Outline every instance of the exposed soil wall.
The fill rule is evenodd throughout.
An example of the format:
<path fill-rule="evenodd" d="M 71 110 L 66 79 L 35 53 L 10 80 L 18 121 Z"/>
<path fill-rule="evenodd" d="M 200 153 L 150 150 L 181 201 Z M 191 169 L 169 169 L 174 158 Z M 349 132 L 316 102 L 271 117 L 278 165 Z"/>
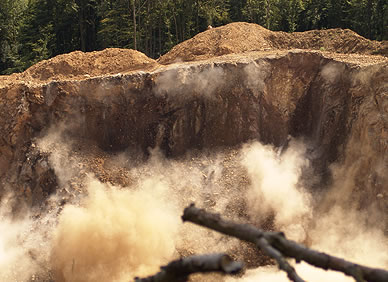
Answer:
<path fill-rule="evenodd" d="M 250 140 L 256 140 L 277 146 L 286 146 L 288 136 L 303 138 L 310 144 L 312 156 L 319 172 L 325 174 L 330 164 L 345 157 L 344 152 L 350 138 L 358 137 L 361 143 L 368 143 L 373 154 L 382 162 L 387 149 L 386 124 L 384 118 L 386 114 L 385 99 L 388 77 L 387 64 L 362 67 L 329 59 L 318 53 L 301 51 L 291 51 L 263 56 L 252 55 L 209 62 L 175 65 L 154 71 L 99 77 L 81 80 L 70 80 L 54 81 L 43 84 L 17 84 L 2 88 L 2 108 L 3 132 L 1 161 L 3 178 L 11 165 L 17 172 L 26 160 L 26 154 L 31 148 L 32 140 L 45 132 L 52 126 L 63 127 L 68 136 L 81 138 L 99 146 L 102 150 L 114 152 L 130 149 L 147 153 L 150 148 L 159 147 L 169 156 L 179 156 L 192 149 L 215 148 L 225 146 L 234 146 Z M 40 182 L 31 185 L 35 187 L 42 186 Z M 23 168 L 20 173 L 25 174 Z"/>

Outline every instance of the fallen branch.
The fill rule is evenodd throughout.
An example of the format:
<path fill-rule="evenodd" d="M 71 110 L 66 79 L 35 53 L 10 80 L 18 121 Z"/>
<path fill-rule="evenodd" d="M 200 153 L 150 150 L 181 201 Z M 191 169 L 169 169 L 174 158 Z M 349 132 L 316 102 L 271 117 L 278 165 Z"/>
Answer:
<path fill-rule="evenodd" d="M 184 214 L 182 217 L 183 221 L 189 221 L 212 229 L 224 234 L 235 237 L 242 240 L 250 242 L 256 245 L 261 249 L 269 256 L 275 259 L 278 263 L 280 269 L 284 270 L 291 281 L 298 282 L 305 281 L 298 276 L 295 270 L 278 251 L 269 244 L 265 238 L 266 232 L 260 230 L 248 224 L 238 224 L 226 221 L 221 219 L 220 215 L 208 213 L 206 211 L 196 208 L 193 204 L 184 210 Z"/>
<path fill-rule="evenodd" d="M 227 274 L 233 274 L 237 273 L 241 271 L 243 267 L 243 263 L 241 262 L 233 261 L 231 257 L 225 254 L 210 254 L 208 255 L 204 255 L 192 256 L 170 262 L 167 266 L 161 267 L 161 271 L 154 275 L 146 278 L 135 278 L 135 282 L 156 282 L 187 281 L 190 274 L 198 273 L 217 272 L 221 272 Z"/>
<path fill-rule="evenodd" d="M 287 275 L 291 281 L 299 282 L 303 282 L 304 280 L 303 279 L 299 277 L 294 268 L 287 261 L 283 256 L 277 249 L 273 248 L 265 238 L 266 237 L 260 237 L 255 244 L 261 249 L 269 256 L 273 258 L 278 262 L 279 268 L 287 273 Z"/>
<path fill-rule="evenodd" d="M 289 278 L 293 281 L 303 281 L 296 273 L 294 268 L 288 264 L 284 257 L 295 258 L 297 262 L 302 260 L 314 266 L 328 270 L 328 269 L 342 272 L 347 275 L 351 276 L 357 281 L 364 281 L 379 282 L 388 281 L 388 271 L 381 269 L 372 268 L 349 262 L 343 259 L 310 249 L 293 241 L 286 239 L 283 233 L 275 232 L 266 232 L 248 224 L 239 224 L 222 219 L 220 215 L 206 212 L 205 210 L 199 209 L 192 204 L 185 209 L 182 217 L 183 221 L 189 221 L 194 223 L 217 231 L 224 234 L 235 237 L 239 239 L 253 243 L 278 262 L 279 268 L 287 272 Z"/>

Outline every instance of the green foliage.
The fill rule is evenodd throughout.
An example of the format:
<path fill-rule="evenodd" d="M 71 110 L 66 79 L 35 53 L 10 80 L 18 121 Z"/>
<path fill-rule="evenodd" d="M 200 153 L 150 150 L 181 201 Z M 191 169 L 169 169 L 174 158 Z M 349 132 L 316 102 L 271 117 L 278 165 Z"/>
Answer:
<path fill-rule="evenodd" d="M 98 43 L 101 48 L 112 47 L 133 48 L 131 40 L 133 34 L 132 20 L 130 7 L 128 1 L 118 0 L 120 1 L 102 1 L 98 10 L 98 14 L 100 21 L 99 23 L 100 27 L 97 33 Z"/>
<path fill-rule="evenodd" d="M 21 62 L 18 55 L 20 44 L 18 40 L 19 32 L 19 28 L 21 21 L 21 17 L 25 8 L 26 4 L 24 0 L 2 0 L 0 3 L 0 74 L 8 74 L 22 69 Z"/>
<path fill-rule="evenodd" d="M 247 0 L 245 5 L 242 10 L 242 14 L 247 21 L 263 25 L 264 26 L 266 22 L 266 15 L 264 7 L 266 1 L 262 0 Z"/>
<path fill-rule="evenodd" d="M 78 50 L 81 48 L 79 29 L 78 6 L 75 1 L 71 0 L 57 0 L 54 7 L 55 19 L 54 23 L 55 33 L 55 50 L 52 51 L 54 55 L 71 52 L 71 51 Z"/>
<path fill-rule="evenodd" d="M 304 9 L 304 4 L 302 0 L 293 0 L 287 1 L 279 1 L 281 2 L 285 2 L 284 4 L 282 3 L 282 4 L 279 8 L 279 14 L 280 14 L 284 24 L 282 24 L 284 25 L 279 27 L 279 30 L 286 30 L 290 32 L 293 32 L 297 30 L 299 16 Z M 283 11 L 283 16 L 281 11 Z"/>
<path fill-rule="evenodd" d="M 136 48 L 151 57 L 157 58 L 178 43 L 183 41 L 206 29 L 208 25 L 219 26 L 234 21 L 245 21 L 257 23 L 272 30 L 280 30 L 289 32 L 339 27 L 351 29 L 370 39 L 388 40 L 388 0 L 208 0 L 0 0 L 0 75 L 22 70 L 39 61 L 60 54 L 78 50 L 86 51 L 99 50 L 109 47 Z"/>
<path fill-rule="evenodd" d="M 53 2 L 46 0 L 30 0 L 24 15 L 24 19 L 21 23 L 20 28 L 20 41 L 21 45 L 20 52 L 21 59 L 23 63 L 23 67 L 26 68 L 37 62 L 48 58 L 53 55 L 53 49 L 55 46 L 54 35 L 54 20 L 52 16 L 54 13 L 54 9 Z"/>
<path fill-rule="evenodd" d="M 229 22 L 229 16 L 228 12 L 229 8 L 228 2 L 221 0 L 200 0 L 199 3 L 199 16 L 206 20 L 207 24 L 210 25 L 221 25 L 226 23 Z"/>
<path fill-rule="evenodd" d="M 387 39 L 388 21 L 388 4 L 386 0 L 348 0 L 347 13 L 349 15 L 348 20 L 349 29 L 350 28 L 356 31 L 362 35 L 368 38 L 379 39 Z"/>
<path fill-rule="evenodd" d="M 230 20 L 234 22 L 237 21 L 242 21 L 243 19 L 243 8 L 245 7 L 247 0 L 229 0 L 229 14 Z"/>

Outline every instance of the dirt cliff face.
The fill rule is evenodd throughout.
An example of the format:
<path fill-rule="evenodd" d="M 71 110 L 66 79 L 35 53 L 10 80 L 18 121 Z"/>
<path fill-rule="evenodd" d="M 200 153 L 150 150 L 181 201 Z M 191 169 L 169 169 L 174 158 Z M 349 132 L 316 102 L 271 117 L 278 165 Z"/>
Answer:
<path fill-rule="evenodd" d="M 197 253 L 227 251 L 251 267 L 271 264 L 267 258 L 248 245 L 231 241 L 195 227 L 180 223 L 181 210 L 191 202 L 234 219 L 254 223 L 267 230 L 280 230 L 309 246 L 323 250 L 331 239 L 335 243 L 325 251 L 337 251 L 340 241 L 349 243 L 339 252 L 353 261 L 355 246 L 363 256 L 364 263 L 387 253 L 382 238 L 387 235 L 388 189 L 388 58 L 371 53 L 385 54 L 383 43 L 371 42 L 347 30 L 314 31 L 289 34 L 273 32 L 252 24 L 236 23 L 207 31 L 175 47 L 156 62 L 137 51 L 113 49 L 90 53 L 74 52 L 43 61 L 20 74 L 0 77 L 0 217 L 5 218 L 5 235 L 0 233 L 0 243 L 6 242 L 21 255 L 7 257 L 6 264 L 0 264 L 0 281 L 98 281 L 106 281 L 117 276 L 128 282 L 135 275 L 150 275 L 170 259 Z M 201 277 L 194 281 L 221 281 L 221 277 Z M 149 242 L 158 245 L 160 254 L 152 248 L 153 253 L 149 256 Z M 27 214 L 27 223 L 18 220 Z M 165 241 L 160 241 L 160 234 L 164 234 Z M 147 272 L 139 272 L 147 265 Z M 156 263 L 147 260 L 156 257 Z"/>
<path fill-rule="evenodd" d="M 13 82 L 1 87 L 1 132 L 0 163 L 3 186 L 11 185 L 31 203 L 37 203 L 56 189 L 56 179 L 44 155 L 34 153 L 35 148 L 34 139 L 46 133 L 50 128 L 57 127 L 68 138 L 95 145 L 107 153 L 122 151 L 128 149 L 147 154 L 149 148 L 160 147 L 167 156 L 176 157 L 190 150 L 234 146 L 250 140 L 257 140 L 277 146 L 287 146 L 288 136 L 304 139 L 309 146 L 316 171 L 327 179 L 330 164 L 337 161 L 352 162 L 362 160 L 366 164 L 356 184 L 366 190 L 374 189 L 377 194 L 386 190 L 383 173 L 376 173 L 376 167 L 386 168 L 388 143 L 387 112 L 388 63 L 361 65 L 334 59 L 317 52 L 297 50 L 259 54 L 235 55 L 206 61 L 176 64 L 158 68 L 154 70 L 102 76 L 77 80 L 57 80 L 41 83 Z"/>

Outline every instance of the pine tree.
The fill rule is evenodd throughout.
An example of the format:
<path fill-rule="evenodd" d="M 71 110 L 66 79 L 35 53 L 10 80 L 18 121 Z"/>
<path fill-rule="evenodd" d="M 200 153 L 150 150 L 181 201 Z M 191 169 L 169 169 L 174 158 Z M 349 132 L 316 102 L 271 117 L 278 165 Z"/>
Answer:
<path fill-rule="evenodd" d="M 114 47 L 129 48 L 135 48 L 132 40 L 133 32 L 133 27 L 131 11 L 132 7 L 129 0 L 122 0 L 114 1 L 104 0 L 100 5 L 98 9 L 98 15 L 100 18 L 100 24 L 98 32 L 97 31 L 98 44 L 100 48 Z"/>
<path fill-rule="evenodd" d="M 273 29 L 284 31 L 293 32 L 297 30 L 299 21 L 299 16 L 304 9 L 304 4 L 302 0 L 279 0 L 276 4 L 275 20 L 276 24 Z"/>
<path fill-rule="evenodd" d="M 21 21 L 22 16 L 23 12 L 26 8 L 26 4 L 24 0 L 2 0 L 0 3 L 0 74 L 8 74 L 16 71 L 20 71 L 23 69 L 19 54 L 20 45 L 18 40 Z"/>
<path fill-rule="evenodd" d="M 30 0 L 21 26 L 20 37 L 21 35 L 20 41 L 22 46 L 20 52 L 23 63 L 23 67 L 26 68 L 39 61 L 50 58 L 54 53 L 55 46 L 54 23 L 52 16 L 54 12 L 53 0 Z"/>

